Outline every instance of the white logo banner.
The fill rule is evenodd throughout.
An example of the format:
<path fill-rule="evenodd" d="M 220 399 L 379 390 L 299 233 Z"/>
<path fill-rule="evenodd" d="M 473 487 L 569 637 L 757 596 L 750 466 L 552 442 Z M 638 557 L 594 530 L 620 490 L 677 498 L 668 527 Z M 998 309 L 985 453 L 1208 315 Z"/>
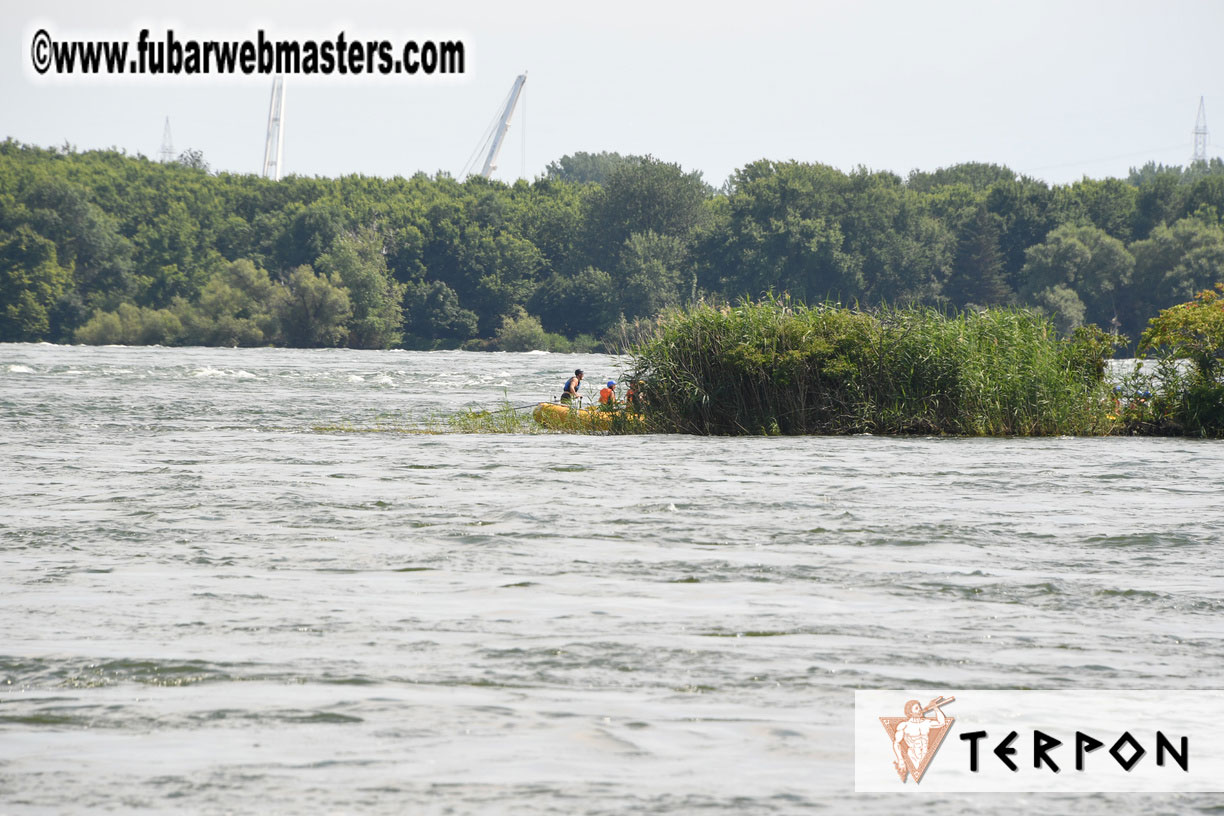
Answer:
<path fill-rule="evenodd" d="M 1001 691 L 913 689 L 855 691 L 855 788 L 856 792 L 1224 792 L 1224 691 L 1133 691 L 1129 690 Z"/>

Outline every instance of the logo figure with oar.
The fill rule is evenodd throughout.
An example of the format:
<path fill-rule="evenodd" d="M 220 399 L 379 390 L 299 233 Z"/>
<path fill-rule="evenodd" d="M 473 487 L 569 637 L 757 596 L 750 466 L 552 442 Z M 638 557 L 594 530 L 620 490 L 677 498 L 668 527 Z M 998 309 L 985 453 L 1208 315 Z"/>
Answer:
<path fill-rule="evenodd" d="M 946 717 L 940 708 L 954 701 L 954 697 L 945 697 L 941 695 L 924 706 L 917 700 L 907 700 L 904 709 L 906 717 L 879 717 L 891 740 L 895 768 L 902 782 L 906 782 L 907 772 L 918 783 L 935 753 L 954 722 L 954 718 Z M 926 712 L 934 710 L 935 717 L 925 717 Z"/>

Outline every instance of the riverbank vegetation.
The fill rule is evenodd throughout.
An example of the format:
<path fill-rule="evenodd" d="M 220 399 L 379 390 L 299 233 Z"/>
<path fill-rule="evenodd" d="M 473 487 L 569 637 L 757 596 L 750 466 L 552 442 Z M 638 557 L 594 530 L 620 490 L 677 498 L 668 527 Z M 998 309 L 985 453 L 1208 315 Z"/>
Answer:
<path fill-rule="evenodd" d="M 623 335 L 625 327 L 678 307 L 786 291 L 797 302 L 914 303 L 942 312 L 993 307 L 1039 309 L 1063 335 L 1092 323 L 1137 339 L 1151 317 L 1219 281 L 1224 264 L 1224 162 L 1182 167 L 1146 165 L 1123 179 L 1087 180 L 1055 187 L 996 165 L 972 163 L 902 176 L 860 168 L 848 173 L 824 165 L 762 160 L 745 165 L 716 190 L 695 173 L 655 158 L 581 153 L 561 158 L 531 184 L 432 176 L 263 179 L 251 174 L 213 173 L 196 150 L 164 164 L 114 151 L 37 148 L 8 140 L 0 144 L 0 341 L 506 349 L 593 350 Z"/>
<path fill-rule="evenodd" d="M 1125 433 L 1211 437 L 1224 437 L 1224 284 L 1217 283 L 1214 288 L 1200 292 L 1193 301 L 1162 310 L 1151 322 L 1140 338 L 1139 351 L 1144 361 L 1115 388 L 1119 416 Z"/>
<path fill-rule="evenodd" d="M 1109 377 L 1108 359 L 1125 339 L 1092 326 L 1077 328 L 1069 337 L 1059 333 L 1050 317 L 1034 309 L 1002 308 L 945 313 L 928 307 L 862 309 L 829 304 L 808 307 L 786 298 L 676 309 L 660 317 L 651 330 L 643 330 L 630 352 L 650 426 L 697 434 L 933 434 L 1013 436 L 1137 434 L 1224 437 L 1224 283 L 1188 302 L 1162 311 L 1151 321 L 1138 346 L 1145 359 L 1122 378 Z"/>
<path fill-rule="evenodd" d="M 635 379 L 641 380 L 649 413 L 656 424 L 698 434 L 912 434 L 1021 435 L 1100 434 L 1110 431 L 1111 386 L 1103 376 L 1105 357 L 1113 351 L 1114 339 L 1094 329 L 1081 329 L 1070 339 L 1061 337 L 1050 319 L 1033 310 L 1006 308 L 945 314 L 928 307 L 865 310 L 829 304 L 807 307 L 788 300 L 770 299 L 762 302 L 720 306 L 702 305 L 664 315 L 654 335 L 632 349 Z"/>

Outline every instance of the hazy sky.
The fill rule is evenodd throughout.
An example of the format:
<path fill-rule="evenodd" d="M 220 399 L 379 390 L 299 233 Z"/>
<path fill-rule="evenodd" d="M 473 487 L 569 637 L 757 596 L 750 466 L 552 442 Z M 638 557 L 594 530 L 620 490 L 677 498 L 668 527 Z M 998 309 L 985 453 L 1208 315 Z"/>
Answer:
<path fill-rule="evenodd" d="M 43 146 L 114 147 L 155 157 L 169 116 L 175 149 L 198 148 L 216 171 L 259 172 L 272 82 L 269 78 L 122 78 L 39 80 L 30 68 L 31 37 L 42 26 L 58 38 L 135 39 L 140 28 L 173 29 L 179 37 L 245 39 L 262 26 L 272 38 L 333 38 L 341 29 L 362 39 L 462 38 L 469 70 L 464 78 L 287 79 L 284 155 L 285 172 L 308 175 L 460 173 L 519 73 L 530 75 L 495 177 L 506 180 L 539 175 L 549 161 L 574 151 L 647 153 L 701 172 L 717 186 L 735 169 L 760 158 L 822 162 L 848 171 L 858 165 L 901 173 L 973 160 L 995 162 L 1055 183 L 1124 173 L 1149 160 L 1182 165 L 1190 159 L 1199 97 L 1205 97 L 1208 124 L 1219 133 L 1207 153 L 1224 154 L 1224 0 L 1159 2 L 920 2 L 624 2 L 601 4 L 565 2 L 300 2 L 280 4 L 225 0 L 194 3 L 0 0 L 0 120 L 4 136 Z"/>

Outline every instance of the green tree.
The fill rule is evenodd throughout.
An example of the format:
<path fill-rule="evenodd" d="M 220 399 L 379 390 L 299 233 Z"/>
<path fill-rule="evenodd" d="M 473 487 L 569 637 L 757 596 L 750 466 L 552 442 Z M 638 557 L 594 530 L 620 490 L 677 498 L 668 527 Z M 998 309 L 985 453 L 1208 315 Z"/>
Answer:
<path fill-rule="evenodd" d="M 317 258 L 330 250 L 342 236 L 346 228 L 345 212 L 340 203 L 333 200 L 318 200 L 306 205 L 293 205 L 284 211 L 288 219 L 276 241 L 276 256 L 279 262 L 287 267 L 314 263 Z"/>
<path fill-rule="evenodd" d="M 1184 203 L 1184 211 L 1186 215 L 1202 214 L 1203 220 L 1214 221 L 1218 225 L 1222 223 L 1221 219 L 1224 219 L 1224 171 L 1206 175 L 1195 182 L 1188 191 Z M 1213 160 L 1218 164 L 1220 159 Z"/>
<path fill-rule="evenodd" d="M 1195 161 L 1183 168 L 1182 175 L 1184 183 L 1192 185 L 1204 178 L 1212 176 L 1224 176 L 1224 159 L 1217 156 L 1206 161 Z"/>
<path fill-rule="evenodd" d="M 1164 309 L 1151 321 L 1141 337 L 1139 348 L 1141 352 L 1163 350 L 1171 359 L 1190 359 L 1202 380 L 1219 385 L 1218 373 L 1224 354 L 1224 284 L 1217 283 L 1213 289 L 1206 289 L 1198 293 L 1193 301 Z"/>
<path fill-rule="evenodd" d="M 199 226 L 182 200 L 168 200 L 163 202 L 165 209 L 150 220 L 140 224 L 133 239 L 137 256 L 141 259 L 140 271 L 144 278 L 144 291 L 138 296 L 144 305 L 163 307 L 176 297 L 194 300 L 209 276 L 208 271 L 198 254 Z"/>
<path fill-rule="evenodd" d="M 561 333 L 571 337 L 581 333 L 602 334 L 618 319 L 619 291 L 610 274 L 594 267 L 587 267 L 572 277 L 553 275 L 538 287 L 530 303 L 531 310 L 538 314 L 544 326 L 550 331 Z"/>
<path fill-rule="evenodd" d="M 394 281 L 388 270 L 380 237 L 372 230 L 367 229 L 357 233 L 346 233 L 338 237 L 328 252 L 318 258 L 317 265 L 320 272 L 330 277 L 339 279 L 348 292 L 352 308 L 352 315 L 348 322 L 348 346 L 355 348 L 389 348 L 402 342 L 404 285 Z"/>
<path fill-rule="evenodd" d="M 1092 180 L 1086 178 L 1061 190 L 1062 205 L 1067 208 L 1068 217 L 1064 220 L 1079 220 L 1083 219 L 1121 241 L 1128 242 L 1132 239 L 1133 229 L 1137 219 L 1138 192 L 1135 187 L 1117 179 Z"/>
<path fill-rule="evenodd" d="M 12 232 L 0 232 L 0 342 L 18 342 L 41 340 L 50 329 L 50 313 L 55 304 L 64 294 L 70 283 L 70 273 L 58 264 L 55 243 L 22 224 Z"/>
<path fill-rule="evenodd" d="M 203 151 L 197 149 L 189 148 L 180 153 L 177 159 L 177 163 L 186 168 L 203 172 L 208 173 L 210 169 L 208 162 L 205 160 Z"/>
<path fill-rule="evenodd" d="M 959 231 L 956 252 L 948 279 L 944 286 L 944 295 L 958 307 L 963 308 L 969 305 L 986 306 L 1010 303 L 1015 297 L 1003 278 L 1003 260 L 999 245 L 999 238 L 1002 228 L 1001 219 L 980 205 L 965 220 Z"/>
<path fill-rule="evenodd" d="M 604 184 L 589 198 L 586 225 L 586 242 L 588 263 L 603 268 L 609 268 L 618 251 L 631 234 L 651 232 L 687 239 L 692 231 L 698 227 L 705 213 L 703 203 L 711 193 L 698 172 L 684 172 L 679 165 L 663 162 L 648 156 L 638 162 L 622 164 L 613 171 Z"/>
<path fill-rule="evenodd" d="M 1044 242 L 1029 249 L 1022 275 L 1024 282 L 1020 295 L 1024 301 L 1039 302 L 1038 294 L 1059 287 L 1076 294 L 1081 312 L 1078 318 L 1107 327 L 1116 327 L 1118 318 L 1129 308 L 1128 298 L 1135 259 L 1122 243 L 1097 227 L 1066 224 L 1052 231 Z M 1059 300 L 1069 302 L 1064 294 Z"/>
<path fill-rule="evenodd" d="M 272 310 L 276 299 L 276 288 L 266 271 L 258 268 L 250 260 L 242 259 L 230 264 L 205 285 L 196 304 L 192 305 L 180 298 L 174 304 L 172 309 L 182 324 L 186 343 L 214 346 L 256 346 L 271 342 L 277 330 L 277 322 Z"/>
<path fill-rule="evenodd" d="M 1186 189 L 1182 179 L 1182 172 L 1180 167 L 1166 167 L 1150 162 L 1138 171 L 1131 169 L 1130 183 L 1137 187 L 1135 218 L 1132 234 L 1135 240 L 1145 240 L 1157 225 L 1176 220 L 1183 205 Z"/>
<path fill-rule="evenodd" d="M 1134 285 L 1135 293 L 1124 330 L 1135 336 L 1155 309 L 1165 308 L 1192 298 L 1196 292 L 1206 289 L 1224 277 L 1224 229 L 1196 218 L 1184 218 L 1170 225 L 1158 225 L 1147 239 L 1133 243 L 1130 248 L 1135 260 Z"/>
<path fill-rule="evenodd" d="M 467 231 L 466 240 L 461 244 L 459 253 L 462 272 L 457 290 L 463 303 L 474 309 L 478 316 L 481 335 L 488 336 L 493 333 L 503 317 L 528 301 L 536 288 L 544 261 L 538 249 L 528 241 L 507 230 L 494 232 L 480 227 L 472 227 Z"/>
<path fill-rule="evenodd" d="M 886 172 L 872 172 L 860 168 L 848 175 L 842 206 L 833 208 L 840 211 L 839 224 L 844 236 L 844 251 L 849 256 L 861 260 L 862 291 L 844 292 L 845 296 L 877 303 L 935 302 L 949 267 L 955 243 L 946 225 L 926 212 L 919 195 L 905 187 L 899 176 Z"/>
<path fill-rule="evenodd" d="M 125 299 L 138 295 L 139 281 L 134 277 L 133 262 L 134 246 L 121 232 L 118 220 L 89 200 L 88 191 L 78 185 L 40 173 L 26 194 L 25 201 L 29 208 L 23 221 L 30 224 L 36 231 L 55 242 L 60 264 L 74 271 L 75 287 L 84 306 L 113 308 Z"/>
<path fill-rule="evenodd" d="M 1057 224 L 1057 215 L 1052 206 L 1054 195 L 1045 183 L 1030 178 L 1024 178 L 1014 181 L 999 181 L 991 185 L 986 193 L 984 202 L 987 210 L 1000 218 L 999 248 L 1002 254 L 1004 281 L 1016 292 L 1024 287 L 1022 269 L 1026 261 L 1025 253 L 1028 248 L 1043 241 L 1048 234 Z"/>
<path fill-rule="evenodd" d="M 412 346 L 429 348 L 438 340 L 454 344 L 476 337 L 478 332 L 478 319 L 476 313 L 461 306 L 458 295 L 442 281 L 423 281 L 405 284 L 405 326 L 409 335 L 407 339 Z"/>
<path fill-rule="evenodd" d="M 494 345 L 502 351 L 521 352 L 536 350 L 549 351 L 550 347 L 549 339 L 538 318 L 528 314 L 520 307 L 515 307 L 511 314 L 506 315 L 494 339 Z"/>
<path fill-rule="evenodd" d="M 1031 294 L 1027 300 L 1052 316 L 1056 327 L 1061 334 L 1068 335 L 1084 324 L 1086 308 L 1076 291 L 1064 284 L 1058 283 Z"/>
<path fill-rule="evenodd" d="M 862 257 L 847 251 L 840 223 L 848 180 L 836 169 L 820 165 L 757 161 L 733 175 L 726 236 L 718 243 L 704 242 L 708 254 L 699 267 L 715 273 L 698 282 L 706 288 L 727 293 L 757 295 L 769 291 L 786 291 L 796 298 L 813 302 L 831 298 L 855 298 L 863 291 Z"/>
<path fill-rule="evenodd" d="M 580 151 L 563 157 L 548 164 L 545 170 L 545 178 L 550 181 L 563 181 L 579 184 L 593 183 L 603 185 L 615 171 L 626 164 L 642 164 L 643 157 L 630 155 L 626 156 L 613 152 L 602 152 L 595 154 Z"/>
<path fill-rule="evenodd" d="M 1012 182 L 1016 180 L 1016 173 L 1007 167 L 990 163 L 974 162 L 966 162 L 928 172 L 915 170 L 910 173 L 906 181 L 906 186 L 915 191 L 927 193 L 943 186 L 963 185 L 976 192 L 983 192 L 999 182 Z"/>
<path fill-rule="evenodd" d="M 1183 176 L 1183 168 L 1175 165 L 1166 165 L 1152 161 L 1148 162 L 1140 168 L 1130 168 L 1127 180 L 1131 185 L 1141 189 L 1162 177 L 1170 177 L 1176 183 L 1181 183 Z"/>
<path fill-rule="evenodd" d="M 626 239 L 617 268 L 618 273 L 614 282 L 618 290 L 620 310 L 628 319 L 656 314 L 669 307 L 676 306 L 694 295 L 695 281 L 687 267 L 686 243 L 678 237 L 648 231 L 644 233 L 633 233 Z"/>
<path fill-rule="evenodd" d="M 1214 288 L 1199 292 L 1192 301 L 1165 309 L 1152 319 L 1140 339 L 1139 354 L 1154 352 L 1158 354 L 1157 392 L 1154 402 L 1156 414 L 1192 433 L 1218 437 L 1224 434 L 1224 382 L 1220 381 L 1221 362 L 1224 358 L 1224 284 L 1217 282 Z M 1192 368 L 1187 372 L 1177 362 L 1186 359 L 1191 360 Z"/>
<path fill-rule="evenodd" d="M 348 322 L 352 315 L 352 307 L 348 294 L 339 278 L 319 275 L 310 266 L 301 266 L 292 270 L 284 286 L 279 290 L 273 304 L 274 312 L 278 318 L 281 338 L 286 345 L 303 348 L 334 347 L 340 345 L 348 338 Z"/>
<path fill-rule="evenodd" d="M 538 249 L 542 256 L 542 271 L 571 276 L 582 269 L 583 217 L 586 197 L 592 195 L 591 188 L 547 178 L 538 181 L 527 190 L 518 190 L 515 195 L 518 203 L 517 222 L 524 237 Z"/>

